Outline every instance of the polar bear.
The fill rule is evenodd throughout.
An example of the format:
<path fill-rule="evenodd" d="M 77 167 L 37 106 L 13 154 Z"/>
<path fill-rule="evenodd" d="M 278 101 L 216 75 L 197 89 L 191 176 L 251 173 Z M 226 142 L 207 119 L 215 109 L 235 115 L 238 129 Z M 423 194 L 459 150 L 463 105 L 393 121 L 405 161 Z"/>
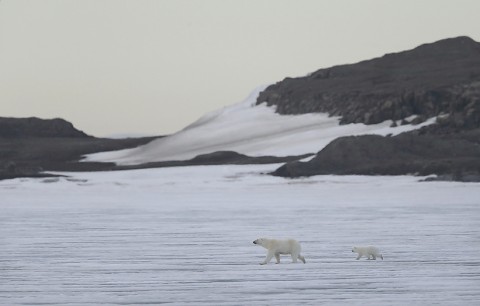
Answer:
<path fill-rule="evenodd" d="M 372 246 L 355 246 L 352 248 L 352 252 L 354 252 L 358 253 L 358 255 L 356 259 L 359 260 L 362 256 L 366 256 L 369 261 L 371 259 L 376 260 L 376 257 L 380 257 L 383 261 L 383 256 L 376 247 Z"/>
<path fill-rule="evenodd" d="M 263 265 L 269 263 L 273 256 L 275 256 L 277 265 L 280 263 L 280 255 L 290 254 L 292 258 L 292 262 L 295 263 L 297 262 L 297 258 L 301 260 L 304 264 L 306 262 L 304 257 L 300 254 L 301 252 L 301 247 L 300 243 L 293 239 L 281 240 L 272 239 L 264 238 L 260 238 L 253 241 L 253 243 L 262 246 L 268 250 L 267 255 L 264 261 L 259 264 Z"/>

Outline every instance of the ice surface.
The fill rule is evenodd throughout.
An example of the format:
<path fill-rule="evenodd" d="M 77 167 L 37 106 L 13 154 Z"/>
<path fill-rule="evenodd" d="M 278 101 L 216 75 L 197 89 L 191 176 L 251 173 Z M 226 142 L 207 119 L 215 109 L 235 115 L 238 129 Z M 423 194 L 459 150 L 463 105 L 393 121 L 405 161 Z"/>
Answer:
<path fill-rule="evenodd" d="M 407 125 L 391 127 L 392 121 L 387 121 L 373 125 L 357 124 L 339 125 L 339 117 L 330 117 L 326 114 L 321 113 L 285 116 L 277 114 L 274 107 L 268 107 L 264 104 L 255 106 L 258 95 L 265 87 L 259 87 L 250 94 L 244 101 L 207 114 L 184 129 L 170 136 L 156 140 L 142 147 L 112 152 L 106 152 L 87 155 L 85 161 L 113 162 L 124 165 L 138 164 L 158 161 L 181 160 L 187 160 L 199 155 L 224 150 L 230 150 L 253 156 L 261 156 L 270 155 L 277 156 L 300 155 L 308 153 L 316 153 L 334 139 L 342 136 L 370 134 L 385 135 L 390 134 L 394 135 L 407 131 L 416 129 L 435 122 L 435 118 L 430 119 L 419 125 Z"/>
<path fill-rule="evenodd" d="M 0 181 L 0 305 L 140 305 L 144 304 L 205 305 L 477 305 L 480 299 L 480 188 L 478 184 L 434 182 L 420 182 L 414 177 L 319 176 L 294 180 L 262 175 L 279 165 L 163 168 L 122 172 L 75 173 L 71 179 L 22 179 Z M 260 265 L 266 250 L 253 244 L 253 240 L 261 236 L 280 238 L 293 237 L 301 242 L 307 263 L 291 264 L 289 256 L 283 256 L 281 264 Z M 385 257 L 383 261 L 356 260 L 351 246 L 371 244 L 379 247 Z"/>

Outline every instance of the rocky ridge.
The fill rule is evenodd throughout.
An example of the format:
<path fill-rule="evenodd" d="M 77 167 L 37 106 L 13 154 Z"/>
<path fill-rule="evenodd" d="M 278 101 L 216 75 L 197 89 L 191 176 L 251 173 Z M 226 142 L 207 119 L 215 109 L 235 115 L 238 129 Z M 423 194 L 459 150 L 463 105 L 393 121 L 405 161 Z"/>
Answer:
<path fill-rule="evenodd" d="M 52 119 L 42 119 L 34 117 L 26 118 L 14 118 L 0 117 L 0 138 L 17 138 L 40 137 L 58 137 L 81 138 L 90 137 L 90 136 L 79 130 L 74 127 L 73 124 L 63 119 L 58 118 Z"/>
<path fill-rule="evenodd" d="M 423 130 L 406 133 L 391 137 L 384 137 L 376 135 L 354 136 L 337 138 L 316 154 L 314 158 L 307 162 L 294 161 L 285 164 L 271 174 L 278 176 L 291 177 L 299 177 L 326 174 L 332 174 L 343 175 L 347 174 L 360 175 L 415 175 L 426 176 L 434 174 L 449 180 L 464 181 L 480 181 L 480 129 L 475 129 L 464 133 L 437 135 L 428 134 Z"/>
<path fill-rule="evenodd" d="M 467 37 L 457 37 L 419 46 L 412 50 L 389 54 L 382 57 L 353 64 L 337 66 L 318 70 L 305 77 L 287 78 L 269 87 L 258 96 L 257 104 L 265 103 L 276 107 L 276 111 L 281 114 L 299 114 L 317 112 L 323 112 L 342 117 L 341 124 L 356 123 L 374 124 L 388 120 L 394 120 L 396 124 L 405 124 L 407 118 L 413 115 L 418 116 L 414 123 L 443 114 L 442 125 L 455 129 L 470 129 L 480 127 L 480 44 Z"/>
<path fill-rule="evenodd" d="M 464 181 L 480 181 L 480 44 L 467 37 L 457 37 L 419 46 L 412 50 L 392 54 L 355 64 L 338 66 L 319 70 L 305 77 L 297 78 L 288 78 L 267 88 L 257 99 L 257 104 L 266 103 L 276 107 L 277 112 L 284 114 L 295 114 L 321 112 L 342 116 L 341 124 L 356 123 L 372 124 L 392 119 L 392 125 L 421 122 L 428 118 L 437 117 L 436 124 L 414 131 L 391 137 L 372 136 L 344 137 L 334 140 L 308 162 L 291 161 L 273 172 L 274 176 L 297 177 L 324 174 L 343 174 L 394 175 L 409 174 L 426 175 L 435 174 L 442 179 Z"/>

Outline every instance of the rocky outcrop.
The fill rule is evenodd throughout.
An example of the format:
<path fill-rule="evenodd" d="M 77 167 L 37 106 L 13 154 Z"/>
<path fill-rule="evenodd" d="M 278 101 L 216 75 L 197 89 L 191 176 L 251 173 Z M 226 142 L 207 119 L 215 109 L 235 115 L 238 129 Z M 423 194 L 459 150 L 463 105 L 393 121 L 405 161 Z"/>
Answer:
<path fill-rule="evenodd" d="M 76 129 L 70 122 L 62 119 L 40 119 L 35 117 L 25 118 L 10 118 L 0 117 L 0 138 L 15 138 L 38 137 L 60 137 L 77 138 L 90 137 L 82 131 Z"/>
<path fill-rule="evenodd" d="M 115 163 L 89 163 L 79 162 L 83 155 L 98 152 L 117 150 L 136 147 L 147 143 L 159 137 L 153 137 L 118 139 L 107 139 L 91 137 L 74 128 L 72 124 L 62 119 L 44 120 L 33 118 L 22 119 L 10 118 L 0 118 L 0 180 L 21 177 L 45 177 L 52 176 L 43 171 L 92 171 L 111 170 L 115 167 Z"/>
<path fill-rule="evenodd" d="M 319 70 L 307 76 L 298 78 L 288 78 L 269 87 L 258 96 L 257 104 L 265 103 L 276 107 L 276 111 L 281 114 L 298 114 L 321 112 L 342 116 L 341 124 L 356 123 L 374 124 L 390 119 L 405 124 L 407 118 L 413 115 L 417 116 L 416 123 L 434 116 L 443 115 L 441 126 L 453 129 L 471 129 L 480 127 L 480 44 L 467 37 L 457 37 L 419 46 L 415 49 L 398 53 L 388 54 L 382 57 L 354 64 L 337 66 Z"/>
<path fill-rule="evenodd" d="M 49 173 L 43 173 L 41 168 L 37 167 L 20 167 L 14 162 L 10 161 L 5 163 L 0 169 L 0 180 L 10 179 L 17 178 L 26 178 L 24 177 L 33 178 L 37 178 L 56 177 L 61 175 L 47 174 Z"/>
<path fill-rule="evenodd" d="M 403 175 L 407 174 L 424 175 L 436 174 L 456 180 L 466 180 L 480 177 L 480 129 L 471 130 L 467 132 L 452 134 L 425 134 L 426 129 L 402 134 L 392 137 L 385 137 L 373 135 L 342 137 L 333 141 L 322 150 L 311 160 L 307 162 L 301 162 L 297 161 L 288 163 L 279 168 L 271 174 L 278 176 L 295 177 L 330 174 L 385 175 Z"/>
<path fill-rule="evenodd" d="M 288 177 L 310 176 L 320 174 L 343 174 L 390 175 L 411 174 L 426 175 L 433 174 L 454 180 L 480 180 L 480 44 L 467 37 L 457 37 L 419 46 L 412 50 L 386 55 L 382 57 L 349 65 L 343 65 L 319 70 L 302 78 L 288 78 L 269 87 L 259 95 L 257 102 L 275 106 L 279 114 L 299 114 L 315 112 L 324 112 L 341 117 L 341 124 L 356 123 L 373 124 L 393 119 L 392 125 L 420 123 L 428 118 L 437 117 L 436 124 L 423 128 L 419 131 L 401 134 L 394 137 L 369 136 L 343 137 L 335 140 L 322 150 L 309 162 L 290 162 L 276 170 L 273 174 Z"/>

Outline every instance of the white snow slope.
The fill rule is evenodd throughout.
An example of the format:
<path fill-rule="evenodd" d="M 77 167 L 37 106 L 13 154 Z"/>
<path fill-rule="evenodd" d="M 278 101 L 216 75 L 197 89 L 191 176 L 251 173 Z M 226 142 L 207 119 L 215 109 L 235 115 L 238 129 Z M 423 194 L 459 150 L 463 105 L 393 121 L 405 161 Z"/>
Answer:
<path fill-rule="evenodd" d="M 105 173 L 75 173 L 73 179 L 21 179 L 0 181 L 0 305 L 7 305 L 362 305 L 376 306 L 393 305 L 478 305 L 480 299 L 480 189 L 478 184 L 434 182 L 421 183 L 414 177 L 319 176 L 293 180 L 260 174 L 275 169 L 278 165 L 239 166 L 181 167 Z M 307 263 L 292 264 L 289 256 L 282 256 L 281 264 L 258 265 L 265 257 L 266 250 L 251 243 L 258 237 L 293 237 L 301 242 Z M 382 250 L 385 260 L 356 260 L 351 246 L 373 244 Z"/>
<path fill-rule="evenodd" d="M 278 156 L 299 155 L 307 153 L 316 153 L 322 149 L 331 141 L 341 136 L 371 134 L 385 135 L 390 134 L 395 135 L 405 131 L 416 129 L 434 122 L 434 117 L 419 125 L 407 125 L 390 128 L 392 121 L 388 121 L 374 125 L 355 124 L 339 125 L 339 117 L 330 117 L 326 114 L 280 115 L 275 113 L 275 108 L 266 106 L 266 104 L 255 106 L 258 95 L 266 87 L 259 87 L 250 94 L 244 101 L 206 115 L 184 129 L 170 136 L 156 140 L 141 147 L 113 152 L 106 152 L 87 155 L 84 161 L 114 162 L 124 165 L 140 164 L 150 162 L 176 160 L 187 160 L 199 155 L 224 150 L 229 150 L 252 156 L 263 156 L 267 155 Z"/>

